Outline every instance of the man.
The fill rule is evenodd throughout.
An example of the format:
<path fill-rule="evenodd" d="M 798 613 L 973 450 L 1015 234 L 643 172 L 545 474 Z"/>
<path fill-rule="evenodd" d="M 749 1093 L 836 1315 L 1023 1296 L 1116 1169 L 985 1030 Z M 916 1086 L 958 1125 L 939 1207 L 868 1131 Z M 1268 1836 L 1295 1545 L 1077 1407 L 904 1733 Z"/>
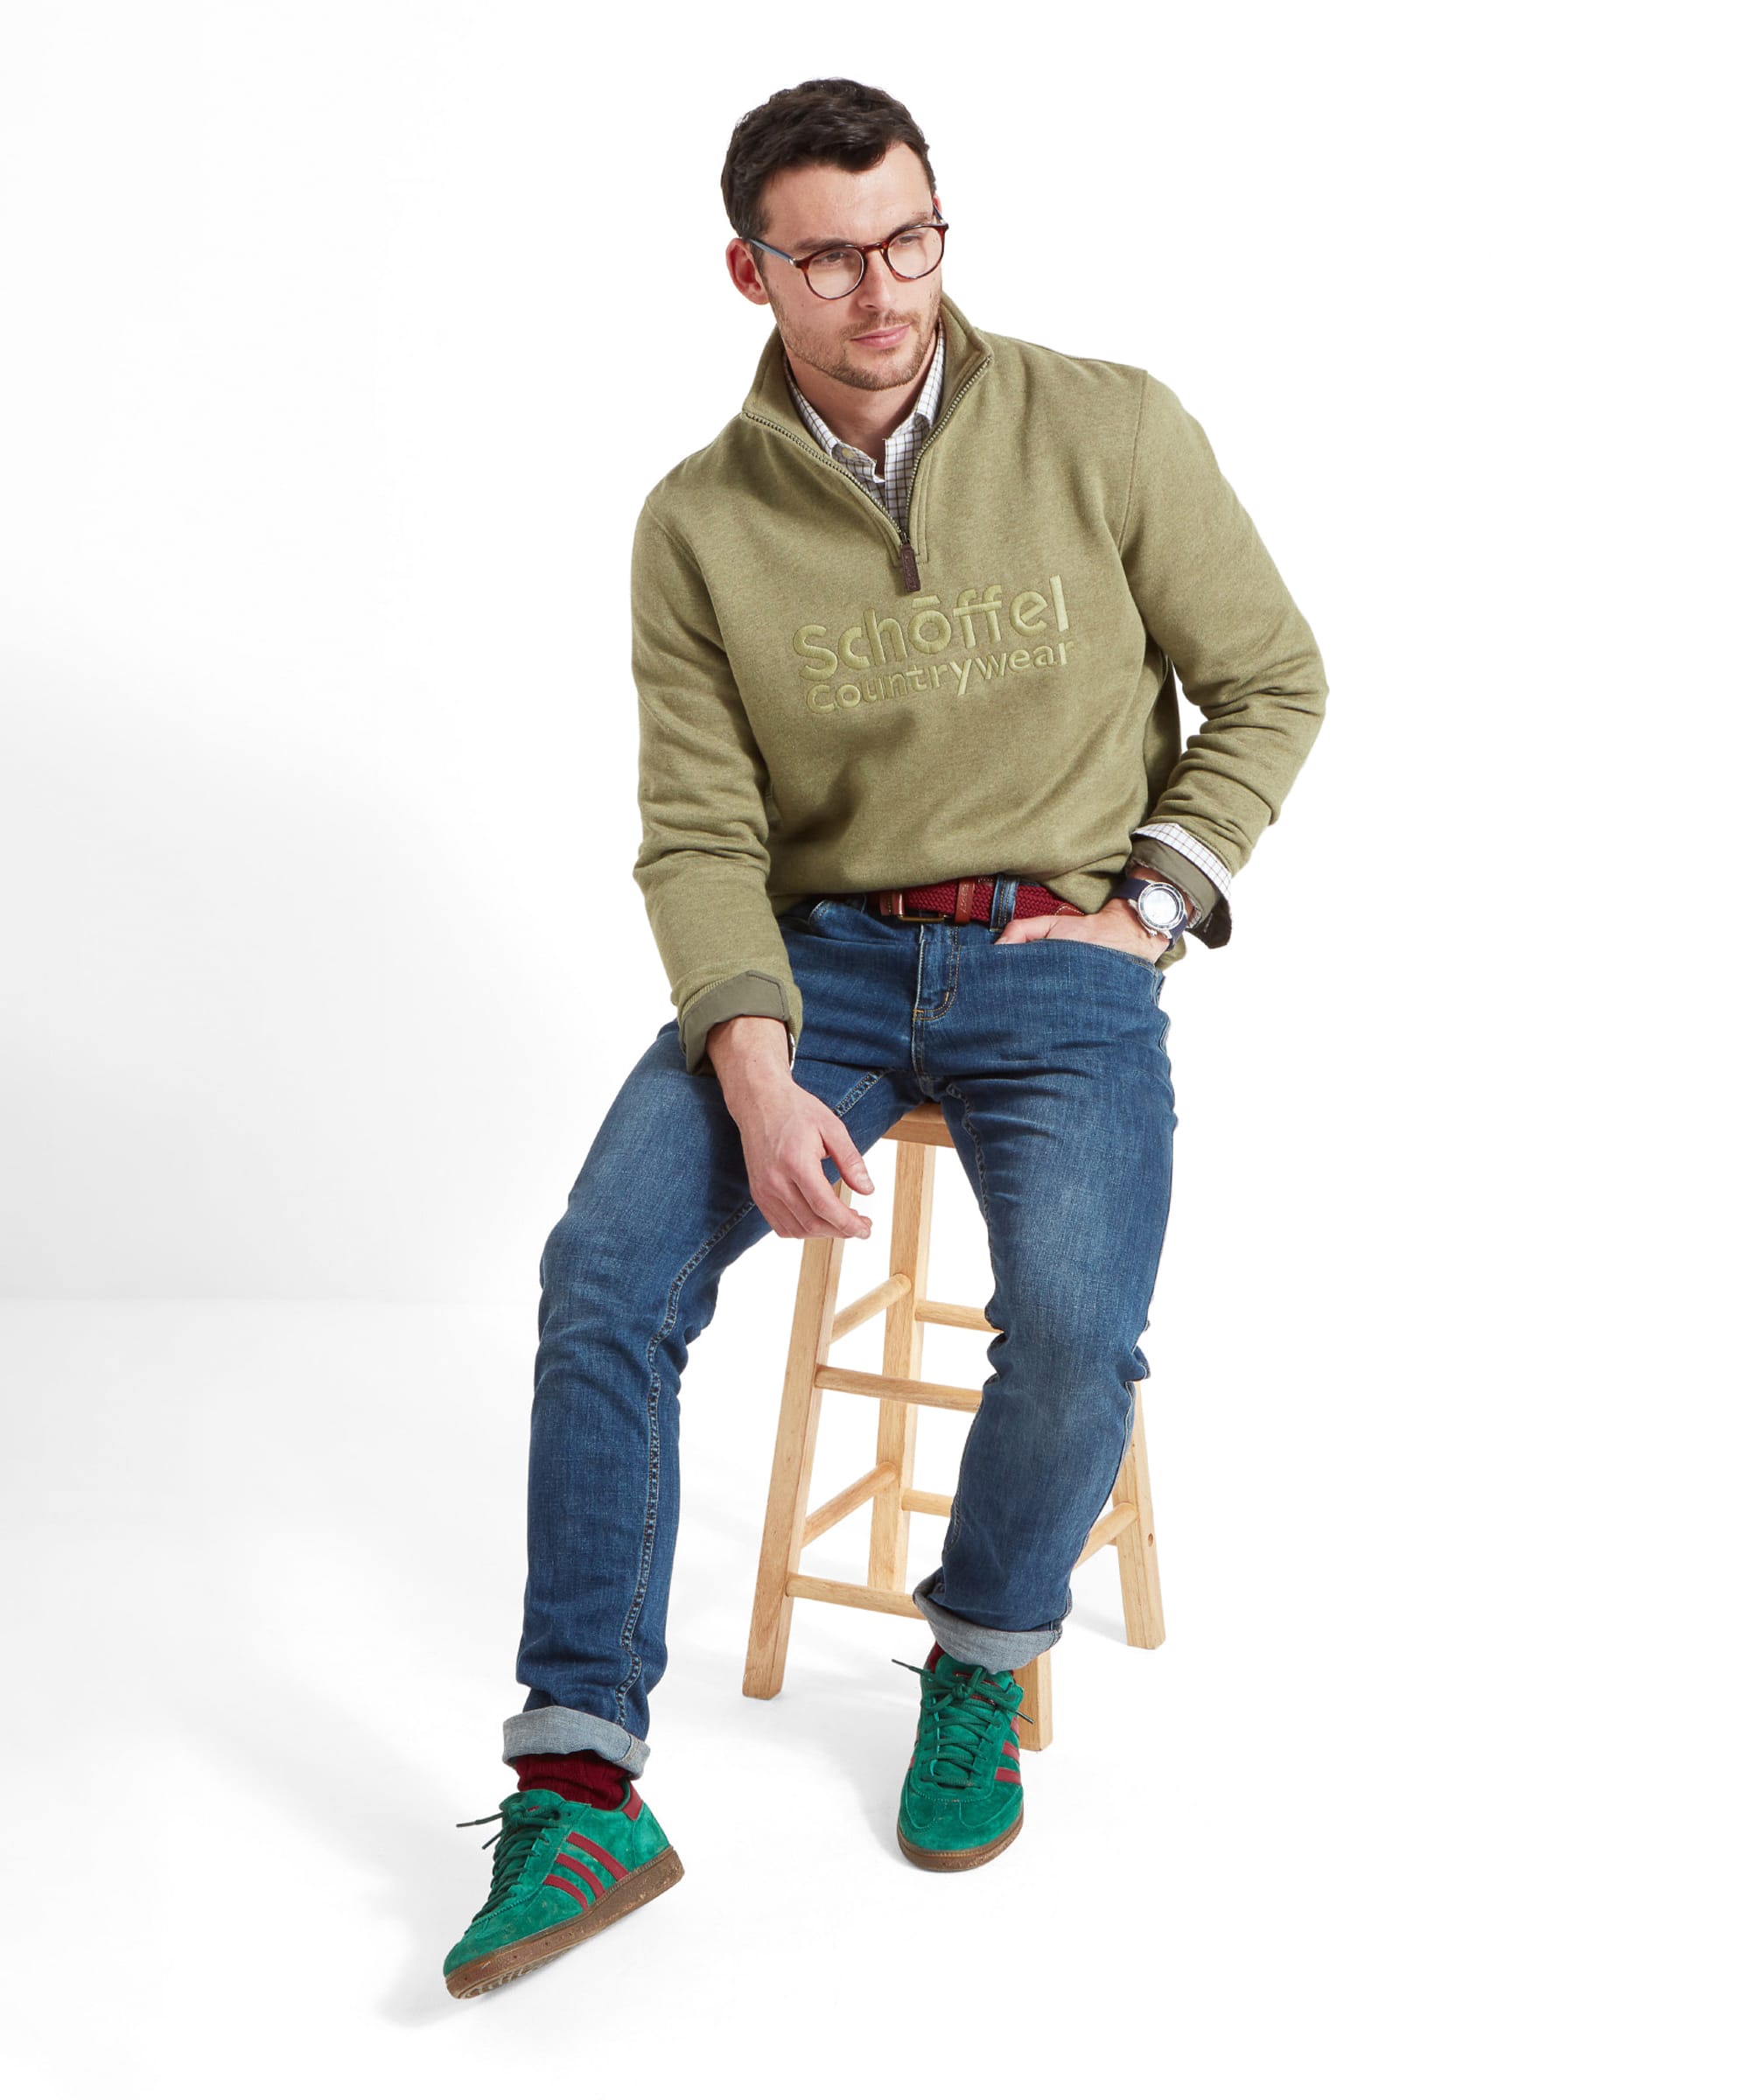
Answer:
<path fill-rule="evenodd" d="M 650 491 L 635 531 L 631 585 L 644 837 L 634 867 L 676 1006 L 612 1102 L 542 1259 L 520 1712 L 504 1727 L 519 1789 L 502 1802 L 490 1894 L 445 1967 L 451 1991 L 472 1996 L 553 1956 L 676 1880 L 678 1858 L 634 1785 L 647 1762 L 648 1697 L 660 1679 L 678 1503 L 677 1387 L 726 1267 L 764 1236 L 864 1236 L 871 1225 L 831 1185 L 873 1193 L 862 1153 L 916 1103 L 940 1102 L 986 1222 L 994 1268 L 992 1372 L 968 1435 L 940 1564 L 913 1592 L 931 1629 L 914 1761 L 899 1781 L 898 1835 L 906 1857 L 932 1870 L 978 1866 L 1006 1848 L 1022 1824 L 1018 1670 L 1060 1638 L 1072 1570 L 1124 1458 L 1167 1215 L 1175 1116 L 1159 990 L 1190 929 L 1211 948 L 1229 939 L 1228 885 L 1277 812 L 1320 725 L 1326 689 L 1315 642 L 1194 421 L 1148 372 L 977 330 L 942 289 L 945 221 L 924 139 L 902 104 L 858 82 L 829 79 L 779 93 L 736 127 L 723 173 L 732 284 L 776 321 L 740 413 Z M 1176 678 L 1206 719 L 1182 747 Z"/>

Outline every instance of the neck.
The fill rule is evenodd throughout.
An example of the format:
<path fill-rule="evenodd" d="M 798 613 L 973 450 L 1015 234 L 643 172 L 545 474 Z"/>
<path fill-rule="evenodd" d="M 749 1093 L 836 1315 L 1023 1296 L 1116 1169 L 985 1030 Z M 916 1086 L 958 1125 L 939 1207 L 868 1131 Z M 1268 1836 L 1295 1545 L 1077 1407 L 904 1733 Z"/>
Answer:
<path fill-rule="evenodd" d="M 900 388 L 870 391 L 844 383 L 788 351 L 788 355 L 796 383 L 836 436 L 869 455 L 882 471 L 884 443 L 908 417 L 923 391 L 933 366 L 929 355 L 913 381 Z M 934 327 L 933 356 L 936 355 L 937 331 Z"/>

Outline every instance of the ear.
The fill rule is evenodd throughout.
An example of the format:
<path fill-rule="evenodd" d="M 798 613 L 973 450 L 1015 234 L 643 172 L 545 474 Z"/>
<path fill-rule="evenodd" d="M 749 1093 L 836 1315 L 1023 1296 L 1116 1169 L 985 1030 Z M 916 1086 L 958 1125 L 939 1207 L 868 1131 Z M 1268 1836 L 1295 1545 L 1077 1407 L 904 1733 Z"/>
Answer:
<path fill-rule="evenodd" d="M 738 236 L 734 235 L 726 245 L 725 262 L 733 286 L 752 304 L 766 306 L 772 304 L 761 281 L 754 251 Z"/>

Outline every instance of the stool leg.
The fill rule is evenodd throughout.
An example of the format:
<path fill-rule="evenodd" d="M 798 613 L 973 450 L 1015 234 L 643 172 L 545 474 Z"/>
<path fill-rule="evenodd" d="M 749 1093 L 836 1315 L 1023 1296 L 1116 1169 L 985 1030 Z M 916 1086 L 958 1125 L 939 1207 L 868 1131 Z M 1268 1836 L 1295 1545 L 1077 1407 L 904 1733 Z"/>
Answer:
<path fill-rule="evenodd" d="M 886 1308 L 882 1369 L 886 1376 L 918 1379 L 921 1375 L 924 1326 L 914 1316 L 915 1303 L 928 1295 L 928 1261 L 934 1183 L 935 1147 L 898 1141 L 889 1273 L 905 1275 L 911 1288 Z M 892 1467 L 892 1477 L 873 1497 L 867 1580 L 872 1588 L 907 1592 L 909 1521 L 902 1498 L 913 1487 L 919 1410 L 914 1404 L 885 1399 L 879 1403 L 876 1464 Z"/>
<path fill-rule="evenodd" d="M 1128 1452 L 1116 1477 L 1114 1499 L 1136 1504 L 1137 1517 L 1116 1539 L 1128 1644 L 1152 1649 L 1161 1645 L 1166 1638 L 1140 1386 L 1134 1383 L 1133 1431 Z"/>
<path fill-rule="evenodd" d="M 748 1697 L 768 1698 L 777 1696 L 782 1685 L 792 1612 L 787 1581 L 800 1567 L 821 1406 L 816 1369 L 827 1362 L 846 1242 L 832 1235 L 805 1241 L 771 1475 L 743 1689 Z M 836 1192 L 850 1206 L 851 1192 L 843 1184 Z"/>
<path fill-rule="evenodd" d="M 1032 1726 L 1017 1725 L 1014 1736 L 1021 1750 L 1034 1752 L 1046 1749 L 1053 1739 L 1053 1716 L 1051 1651 L 1046 1651 L 1012 1674 L 1025 1693 L 1021 1712 Z"/>

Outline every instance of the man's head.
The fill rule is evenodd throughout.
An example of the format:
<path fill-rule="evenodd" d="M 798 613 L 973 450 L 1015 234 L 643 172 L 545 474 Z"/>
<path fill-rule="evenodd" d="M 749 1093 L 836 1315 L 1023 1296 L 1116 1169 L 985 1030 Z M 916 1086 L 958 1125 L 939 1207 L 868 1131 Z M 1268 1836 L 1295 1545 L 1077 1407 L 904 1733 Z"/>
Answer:
<path fill-rule="evenodd" d="M 806 260 L 836 244 L 878 242 L 942 218 L 924 137 L 905 107 L 883 91 L 845 79 L 824 79 L 780 91 L 740 120 L 732 135 L 722 174 L 723 197 L 735 236 L 725 251 L 732 283 L 752 303 L 771 306 L 789 358 L 848 386 L 870 391 L 904 388 L 918 378 L 932 353 L 942 290 L 942 267 L 913 280 L 892 272 L 884 256 L 868 256 L 858 286 L 839 298 L 825 298 L 812 290 L 803 271 L 769 248 Z M 894 331 L 887 342 L 861 340 Z"/>

